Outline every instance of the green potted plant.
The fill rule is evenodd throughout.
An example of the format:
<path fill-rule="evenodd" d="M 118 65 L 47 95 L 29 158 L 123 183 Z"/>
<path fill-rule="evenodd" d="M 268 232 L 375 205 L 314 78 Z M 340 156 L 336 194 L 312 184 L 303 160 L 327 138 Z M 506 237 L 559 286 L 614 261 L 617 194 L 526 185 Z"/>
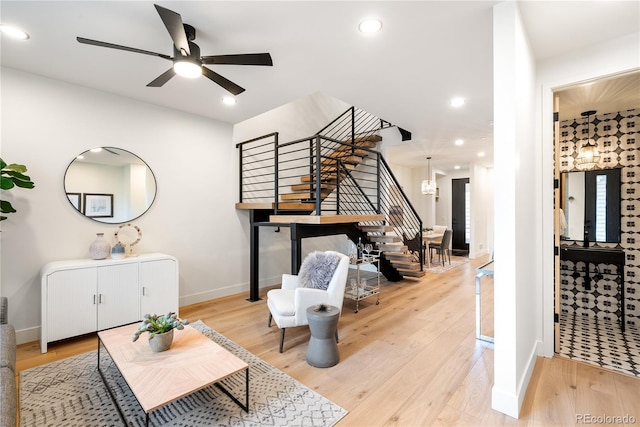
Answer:
<path fill-rule="evenodd" d="M 28 189 L 34 188 L 34 184 L 28 176 L 24 174 L 27 170 L 26 166 L 18 164 L 8 164 L 0 157 L 0 189 L 5 190 L 9 190 L 15 186 Z M 15 213 L 16 211 L 8 200 L 0 200 L 0 213 L 3 214 Z M 8 216 L 0 215 L 0 221 L 7 219 Z"/>
<path fill-rule="evenodd" d="M 170 348 L 173 338 L 173 333 L 174 329 L 182 330 L 189 322 L 185 319 L 181 319 L 173 311 L 163 315 L 149 314 L 144 314 L 144 319 L 132 337 L 133 342 L 137 341 L 141 334 L 145 332 L 149 332 L 149 343 L 152 351 L 157 352 L 168 350 Z"/>

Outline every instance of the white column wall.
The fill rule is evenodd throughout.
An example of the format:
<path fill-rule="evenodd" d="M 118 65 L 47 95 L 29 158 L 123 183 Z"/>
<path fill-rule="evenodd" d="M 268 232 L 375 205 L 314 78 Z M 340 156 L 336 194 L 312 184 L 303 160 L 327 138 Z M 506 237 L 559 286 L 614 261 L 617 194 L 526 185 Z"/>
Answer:
<path fill-rule="evenodd" d="M 541 205 L 539 177 L 540 156 L 536 149 L 534 139 L 535 95 L 534 91 L 535 73 L 534 59 L 515 2 L 504 2 L 494 6 L 494 126 L 495 222 L 500 225 L 495 234 L 495 348 L 495 372 L 491 407 L 513 417 L 518 417 L 529 380 L 535 364 L 538 324 L 541 320 L 540 307 L 540 274 L 541 268 L 539 231 L 541 227 L 538 215 Z"/>

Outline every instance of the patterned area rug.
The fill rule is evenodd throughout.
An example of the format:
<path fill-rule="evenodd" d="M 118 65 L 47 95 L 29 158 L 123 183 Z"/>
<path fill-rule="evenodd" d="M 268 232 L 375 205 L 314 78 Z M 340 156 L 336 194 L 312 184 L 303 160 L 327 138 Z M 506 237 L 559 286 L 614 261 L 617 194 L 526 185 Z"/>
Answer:
<path fill-rule="evenodd" d="M 437 257 L 434 257 L 433 261 L 430 268 L 427 268 L 425 263 L 424 272 L 431 273 L 440 274 L 450 270 L 466 263 L 470 260 L 466 257 L 451 256 L 451 265 L 446 258 L 444 267 Z"/>
<path fill-rule="evenodd" d="M 249 412 L 245 412 L 215 386 L 208 387 L 151 413 L 150 425 L 159 426 L 331 426 L 345 416 L 347 411 L 267 363 L 207 326 L 198 320 L 193 327 L 249 364 L 250 403 Z M 97 370 L 97 352 L 93 351 L 56 362 L 20 372 L 20 426 L 144 426 L 145 415 L 132 394 L 113 365 L 107 370 L 106 377 L 114 389 L 125 419 L 122 420 Z M 235 396 L 244 396 L 245 388 L 244 375 L 237 375 L 222 381 L 223 385 Z"/>

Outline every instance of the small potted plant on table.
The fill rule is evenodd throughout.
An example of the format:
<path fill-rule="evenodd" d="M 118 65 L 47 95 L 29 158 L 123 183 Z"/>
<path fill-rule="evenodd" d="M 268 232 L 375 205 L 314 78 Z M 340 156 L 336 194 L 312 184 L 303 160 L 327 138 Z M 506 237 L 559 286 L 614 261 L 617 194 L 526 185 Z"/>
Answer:
<path fill-rule="evenodd" d="M 174 329 L 182 330 L 188 324 L 188 320 L 179 318 L 175 312 L 170 312 L 164 315 L 146 314 L 142 323 L 132 337 L 132 341 L 137 341 L 141 334 L 145 332 L 149 332 L 149 344 L 153 352 L 160 352 L 168 350 L 172 343 Z"/>

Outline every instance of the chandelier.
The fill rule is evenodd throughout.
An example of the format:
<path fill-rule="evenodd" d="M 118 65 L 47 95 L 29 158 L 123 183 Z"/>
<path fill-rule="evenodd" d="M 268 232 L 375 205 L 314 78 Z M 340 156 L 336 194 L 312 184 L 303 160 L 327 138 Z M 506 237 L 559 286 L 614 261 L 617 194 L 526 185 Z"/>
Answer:
<path fill-rule="evenodd" d="M 594 167 L 598 163 L 600 159 L 600 155 L 596 143 L 590 137 L 590 129 L 589 131 L 590 119 L 589 121 L 590 116 L 596 113 L 595 109 L 594 110 L 586 111 L 580 114 L 584 117 L 587 117 L 587 134 L 586 143 L 580 148 L 579 153 L 576 159 L 576 162 L 580 167 L 585 169 Z"/>
<path fill-rule="evenodd" d="M 421 186 L 421 191 L 423 195 L 436 195 L 437 186 L 436 181 L 432 179 L 432 174 L 431 167 L 430 163 L 431 157 L 427 157 L 428 163 L 428 178 L 422 181 Z"/>

